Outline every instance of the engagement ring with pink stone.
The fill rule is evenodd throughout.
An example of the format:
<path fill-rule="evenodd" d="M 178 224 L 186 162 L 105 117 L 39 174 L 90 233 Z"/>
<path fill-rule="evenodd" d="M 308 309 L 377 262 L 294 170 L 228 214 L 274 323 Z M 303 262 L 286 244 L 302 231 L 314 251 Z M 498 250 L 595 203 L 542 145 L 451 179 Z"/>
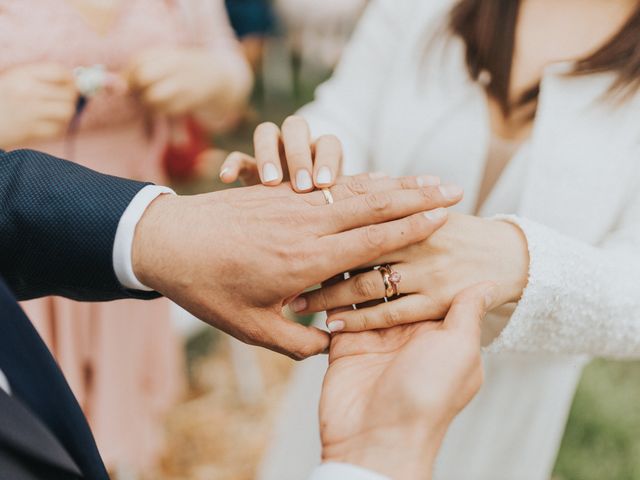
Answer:
<path fill-rule="evenodd" d="M 378 269 L 382 276 L 383 281 L 385 290 L 385 298 L 390 298 L 390 297 L 399 295 L 399 283 L 402 278 L 400 273 L 392 269 L 391 265 L 380 266 Z"/>

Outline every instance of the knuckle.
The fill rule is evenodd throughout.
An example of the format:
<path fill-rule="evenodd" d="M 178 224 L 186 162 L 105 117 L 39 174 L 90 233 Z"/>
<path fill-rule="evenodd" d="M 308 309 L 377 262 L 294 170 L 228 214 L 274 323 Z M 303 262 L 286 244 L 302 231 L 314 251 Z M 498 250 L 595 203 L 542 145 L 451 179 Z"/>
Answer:
<path fill-rule="evenodd" d="M 419 189 L 419 191 L 422 197 L 426 204 L 430 206 L 435 203 L 438 197 L 437 196 L 434 187 L 424 187 Z"/>
<path fill-rule="evenodd" d="M 370 248 L 374 249 L 378 249 L 384 244 L 386 236 L 384 230 L 381 226 L 377 225 L 371 225 L 365 228 L 365 239 L 366 245 Z"/>
<path fill-rule="evenodd" d="M 400 324 L 401 320 L 401 316 L 399 311 L 391 306 L 384 309 L 382 313 L 382 320 L 385 327 L 391 327 Z"/>
<path fill-rule="evenodd" d="M 373 328 L 373 323 L 368 313 L 365 313 L 361 311 L 357 317 L 356 318 L 354 324 L 358 325 L 359 326 L 359 330 L 369 330 Z"/>
<path fill-rule="evenodd" d="M 329 301 L 325 289 L 320 289 L 315 299 L 317 303 L 318 310 L 324 311 L 328 310 L 329 306 Z M 310 306 L 312 306 L 312 302 L 310 302 Z"/>
<path fill-rule="evenodd" d="M 306 125 L 306 121 L 300 116 L 295 115 L 291 115 L 287 117 L 286 117 L 284 121 L 283 122 L 283 128 L 287 128 L 299 126 L 299 125 L 304 124 Z"/>
<path fill-rule="evenodd" d="M 296 361 L 301 361 L 306 359 L 310 357 L 316 353 L 313 348 L 309 345 L 302 345 L 289 352 L 289 357 Z"/>
<path fill-rule="evenodd" d="M 366 201 L 369 208 L 375 211 L 379 212 L 383 211 L 387 209 L 391 206 L 391 199 L 390 195 L 386 192 L 377 192 L 367 196 Z"/>
<path fill-rule="evenodd" d="M 406 221 L 406 227 L 409 234 L 413 236 L 418 234 L 424 230 L 425 223 L 424 219 L 422 215 L 414 215 L 407 218 Z"/>
<path fill-rule="evenodd" d="M 353 284 L 353 291 L 358 297 L 366 299 L 370 299 L 375 297 L 376 286 L 373 284 L 372 280 L 365 275 L 359 275 L 355 277 Z"/>
<path fill-rule="evenodd" d="M 350 192 L 354 195 L 361 195 L 367 193 L 367 188 L 361 177 L 353 177 L 347 182 L 346 186 Z"/>
<path fill-rule="evenodd" d="M 404 190 L 409 190 L 414 189 L 417 185 L 415 178 L 411 177 L 403 177 L 398 180 L 400 188 Z"/>
<path fill-rule="evenodd" d="M 279 134 L 279 128 L 275 123 L 271 122 L 263 122 L 256 127 L 254 134 L 256 138 L 264 136 L 267 136 L 275 134 Z"/>
<path fill-rule="evenodd" d="M 308 152 L 306 152 L 302 149 L 297 147 L 292 147 L 287 152 L 287 160 L 292 163 L 296 165 L 303 166 L 310 161 L 310 156 Z"/>
<path fill-rule="evenodd" d="M 341 143 L 337 136 L 336 136 L 332 134 L 325 134 L 327 135 L 323 135 L 318 138 L 316 144 L 318 145 L 322 145 L 328 147 L 334 147 L 341 148 Z"/>

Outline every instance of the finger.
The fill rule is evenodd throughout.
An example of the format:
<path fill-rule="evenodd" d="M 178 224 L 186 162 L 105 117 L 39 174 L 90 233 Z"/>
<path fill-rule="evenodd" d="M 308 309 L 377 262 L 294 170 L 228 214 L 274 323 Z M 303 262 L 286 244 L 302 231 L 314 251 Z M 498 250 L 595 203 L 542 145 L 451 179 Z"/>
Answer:
<path fill-rule="evenodd" d="M 311 191 L 313 189 L 312 174 L 313 165 L 311 153 L 311 144 L 309 127 L 306 121 L 302 117 L 294 116 L 290 116 L 283 122 L 282 129 L 282 139 L 285 152 L 285 156 L 293 187 L 299 193 Z"/>
<path fill-rule="evenodd" d="M 45 120 L 37 121 L 31 131 L 32 137 L 36 139 L 49 139 L 59 137 L 64 133 L 66 127 L 65 123 L 57 121 Z"/>
<path fill-rule="evenodd" d="M 379 300 L 385 297 L 385 287 L 382 274 L 379 270 L 371 270 L 357 275 L 352 275 L 349 279 L 303 294 L 300 302 L 295 306 L 299 307 L 305 302 L 305 308 L 297 313 L 309 313 L 323 311 L 351 305 L 359 305 L 374 300 Z M 399 295 L 417 292 L 417 285 L 413 285 L 411 280 L 416 277 L 407 273 L 408 265 L 392 265 L 393 270 L 400 274 L 402 280 L 397 283 Z"/>
<path fill-rule="evenodd" d="M 253 157 L 241 152 L 233 152 L 227 156 L 221 168 L 220 175 L 220 179 L 225 183 L 232 183 L 238 180 L 242 176 L 246 178 L 249 177 L 258 178 L 258 173 L 257 162 Z"/>
<path fill-rule="evenodd" d="M 66 85 L 41 84 L 36 87 L 38 89 L 33 93 L 40 101 L 47 102 L 57 102 L 74 104 L 79 94 L 74 84 Z"/>
<path fill-rule="evenodd" d="M 408 217 L 378 225 L 372 225 L 333 235 L 327 236 L 317 240 L 316 254 L 314 258 L 309 261 L 318 281 L 344 271 L 348 271 L 390 252 L 410 245 L 426 239 L 444 224 L 447 218 L 447 212 L 443 208 L 431 212 L 415 214 Z"/>
<path fill-rule="evenodd" d="M 280 145 L 281 141 L 280 130 L 274 123 L 268 122 L 258 125 L 254 133 L 254 155 L 262 183 L 266 185 L 277 185 L 281 183 L 283 179 L 282 168 L 280 158 Z"/>
<path fill-rule="evenodd" d="M 42 109 L 42 119 L 58 123 L 68 123 L 74 115 L 75 109 L 75 104 L 70 102 L 51 101 L 43 102 Z"/>
<path fill-rule="evenodd" d="M 331 337 L 325 332 L 313 327 L 307 327 L 287 319 L 280 314 L 260 311 L 260 318 L 256 319 L 256 323 L 265 327 L 249 337 L 240 336 L 240 339 L 246 343 L 264 347 L 282 354 L 286 355 L 295 360 L 302 360 L 311 356 L 323 353 L 329 346 Z"/>
<path fill-rule="evenodd" d="M 437 312 L 434 304 L 429 298 L 422 295 L 409 295 L 372 307 L 342 312 L 330 315 L 327 319 L 327 326 L 331 332 L 352 332 L 379 329 L 384 329 L 400 325 L 408 324 L 426 320 L 438 319 Z"/>
<path fill-rule="evenodd" d="M 466 289 L 455 297 L 444 322 L 445 328 L 453 330 L 459 330 L 470 334 L 477 335 L 479 341 L 481 323 L 495 299 L 497 287 L 493 282 L 485 282 L 478 285 Z"/>
<path fill-rule="evenodd" d="M 54 63 L 33 64 L 30 68 L 33 76 L 36 80 L 47 83 L 52 83 L 62 85 L 70 85 L 74 83 L 74 79 L 72 71 L 67 67 Z"/>
<path fill-rule="evenodd" d="M 151 85 L 142 92 L 142 98 L 145 103 L 153 107 L 153 108 L 165 111 L 174 103 L 175 99 L 179 97 L 179 86 L 174 82 L 169 79 L 166 79 Z"/>
<path fill-rule="evenodd" d="M 424 187 L 419 189 L 378 192 L 348 199 L 321 207 L 320 214 L 325 226 L 330 234 L 367 225 L 375 224 L 408 216 L 420 212 L 426 212 L 427 218 L 440 216 L 444 213 L 438 209 L 452 206 L 462 198 L 462 190 L 457 188 L 454 194 L 440 187 Z"/>
<path fill-rule="evenodd" d="M 439 178 L 430 176 L 411 176 L 395 178 L 383 177 L 370 177 L 371 173 L 352 177 L 342 177 L 338 178 L 337 183 L 329 189 L 335 202 L 343 201 L 351 198 L 374 193 L 397 190 L 415 190 L 420 188 L 439 185 Z M 310 204 L 317 206 L 325 205 L 327 203 L 323 193 L 320 191 L 316 191 L 305 194 L 301 197 Z"/>
<path fill-rule="evenodd" d="M 162 61 L 162 54 L 158 51 L 144 53 L 137 58 L 129 69 L 126 75 L 135 88 L 145 89 L 151 85 L 160 81 L 169 76 L 171 72 L 171 62 Z"/>
<path fill-rule="evenodd" d="M 342 146 L 338 138 L 332 135 L 326 135 L 317 139 L 314 148 L 314 157 L 313 164 L 314 173 L 313 177 L 315 186 L 319 188 L 325 188 L 333 185 L 338 177 L 340 171 L 342 160 Z"/>

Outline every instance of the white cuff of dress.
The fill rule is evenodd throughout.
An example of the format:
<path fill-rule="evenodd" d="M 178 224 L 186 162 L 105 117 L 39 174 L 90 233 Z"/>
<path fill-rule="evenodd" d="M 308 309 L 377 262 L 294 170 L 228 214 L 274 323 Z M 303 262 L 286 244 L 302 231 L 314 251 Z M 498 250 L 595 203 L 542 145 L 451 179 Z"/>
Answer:
<path fill-rule="evenodd" d="M 309 480 L 391 480 L 390 478 L 354 465 L 343 463 L 329 462 L 321 465 L 314 470 Z"/>
<path fill-rule="evenodd" d="M 145 291 L 153 291 L 140 282 L 133 271 L 132 258 L 132 249 L 135 231 L 136 226 L 147 208 L 157 197 L 163 194 L 176 194 L 173 190 L 167 187 L 149 185 L 142 188 L 134 197 L 124 212 L 119 222 L 116 233 L 113 250 L 113 265 L 116 276 L 121 285 L 127 289 Z"/>

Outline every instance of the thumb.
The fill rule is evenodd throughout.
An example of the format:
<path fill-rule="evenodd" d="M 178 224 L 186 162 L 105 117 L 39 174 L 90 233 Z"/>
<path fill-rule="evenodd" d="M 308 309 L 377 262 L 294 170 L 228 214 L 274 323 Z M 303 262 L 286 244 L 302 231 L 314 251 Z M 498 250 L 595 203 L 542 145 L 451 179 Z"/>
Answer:
<path fill-rule="evenodd" d="M 311 356 L 323 353 L 329 348 L 330 340 L 330 335 L 326 332 L 313 327 L 307 327 L 288 319 L 281 314 L 271 311 L 260 311 L 260 325 L 264 326 L 257 334 L 256 344 L 287 356 L 295 360 L 302 360 Z"/>
<path fill-rule="evenodd" d="M 455 297 L 447 315 L 444 320 L 444 324 L 445 328 L 453 330 L 463 330 L 475 334 L 480 335 L 480 328 L 482 321 L 493 302 L 496 294 L 497 286 L 492 282 L 485 282 L 464 290 Z"/>

